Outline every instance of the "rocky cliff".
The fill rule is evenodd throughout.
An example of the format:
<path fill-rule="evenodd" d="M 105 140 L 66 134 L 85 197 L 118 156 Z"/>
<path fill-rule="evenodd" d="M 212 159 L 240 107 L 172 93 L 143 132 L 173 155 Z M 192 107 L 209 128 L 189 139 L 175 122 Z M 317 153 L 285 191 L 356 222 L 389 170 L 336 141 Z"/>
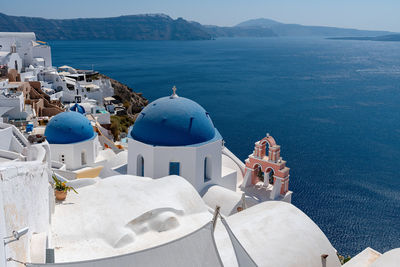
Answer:
<path fill-rule="evenodd" d="M 181 18 L 173 19 L 166 15 L 160 14 L 137 15 L 103 18 L 56 19 L 48 19 L 33 17 L 11 16 L 0 13 L 0 32 L 35 32 L 38 39 L 45 40 L 204 40 L 211 39 L 211 35 L 204 30 L 199 24 L 189 22 Z"/>
<path fill-rule="evenodd" d="M 99 74 L 101 78 L 110 79 L 112 87 L 114 88 L 114 92 L 115 96 L 121 100 L 121 102 L 129 102 L 129 106 L 127 107 L 127 111 L 128 115 L 134 116 L 138 113 L 148 104 L 148 100 L 140 93 L 134 92 L 131 88 L 124 84 L 103 74 Z"/>

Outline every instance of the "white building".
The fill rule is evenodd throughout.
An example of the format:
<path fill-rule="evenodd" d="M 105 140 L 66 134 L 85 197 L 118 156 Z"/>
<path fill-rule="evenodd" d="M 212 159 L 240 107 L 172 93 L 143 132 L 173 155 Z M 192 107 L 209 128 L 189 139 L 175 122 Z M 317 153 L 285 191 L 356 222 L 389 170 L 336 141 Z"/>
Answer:
<path fill-rule="evenodd" d="M 8 111 L 3 115 L 7 118 L 13 120 L 25 120 L 31 113 L 27 108 L 24 103 L 24 97 L 22 93 L 23 92 L 15 91 L 20 84 L 15 83 L 11 85 L 9 83 L 6 88 L 0 88 L 0 107 L 8 108 Z"/>
<path fill-rule="evenodd" d="M 79 194 L 69 193 L 66 205 L 56 205 L 51 221 L 48 250 L 54 251 L 55 263 L 46 262 L 51 266 L 132 266 L 132 261 L 139 266 L 203 266 L 253 267 L 257 266 L 274 267 L 279 266 L 324 267 L 339 267 L 340 263 L 330 242 L 314 222 L 293 205 L 282 202 L 267 202 L 247 209 L 223 220 L 212 215 L 195 188 L 183 178 L 176 176 L 169 176 L 158 179 L 152 179 L 128 175 L 100 179 L 86 179 L 86 181 L 72 181 L 71 184 L 80 182 L 81 186 L 75 186 Z M 36 262 L 27 266 L 38 266 L 46 261 L 43 250 L 38 249 L 26 257 L 26 262 Z M 41 247 L 40 240 L 34 238 L 29 245 Z"/>
<path fill-rule="evenodd" d="M 17 53 L 22 61 L 22 63 L 19 67 L 19 73 L 22 67 L 24 69 L 31 65 L 33 66 L 52 67 L 51 47 L 42 42 L 36 40 L 36 35 L 32 32 L 0 32 L 0 52 L 12 52 Z M 13 64 L 8 68 L 16 68 Z"/>
<path fill-rule="evenodd" d="M 46 246 L 46 234 L 49 228 L 51 207 L 52 189 L 49 183 L 50 175 L 50 156 L 48 143 L 33 144 L 28 141 L 15 126 L 3 123 L 0 123 L 0 222 L 0 267 L 19 266 L 14 262 L 6 261 L 6 258 L 14 258 L 27 259 L 31 260 L 30 255 L 35 250 L 31 248 L 32 241 L 39 237 L 44 237 L 42 246 L 36 243 L 37 249 L 45 252 Z M 13 241 L 13 232 L 27 227 L 30 229 L 18 241 Z"/>
<path fill-rule="evenodd" d="M 217 129 L 215 128 L 209 115 L 200 105 L 186 98 L 177 96 L 175 92 L 171 96 L 161 98 L 149 104 L 139 115 L 130 133 L 128 155 L 128 174 L 157 178 L 169 175 L 180 175 L 186 179 L 200 192 L 210 185 L 220 185 L 236 192 L 237 174 L 235 170 L 226 171 L 222 164 L 222 156 L 223 140 Z"/>
<path fill-rule="evenodd" d="M 98 105 L 102 105 L 105 97 L 113 96 L 114 90 L 109 79 L 104 79 L 86 80 L 86 74 L 89 71 L 78 71 L 71 67 L 67 66 L 60 67 L 61 72 L 57 72 L 57 69 L 52 66 L 51 47 L 44 42 L 37 41 L 34 33 L 4 32 L 0 32 L 0 65 L 9 67 L 7 69 L 16 69 L 20 75 L 21 81 L 41 81 L 44 87 L 55 91 L 51 97 L 54 100 L 61 100 L 62 102 L 69 103 L 81 102 L 85 99 L 92 99 L 96 100 Z"/>
<path fill-rule="evenodd" d="M 21 72 L 23 66 L 21 57 L 20 57 L 18 53 L 16 53 L 16 47 L 15 45 L 11 47 L 9 51 L 0 50 L 0 65 L 4 65 L 8 67 L 10 69 L 15 69 L 19 72 Z"/>
<path fill-rule="evenodd" d="M 89 71 L 79 71 L 69 66 L 62 66 L 58 68 L 59 71 L 55 76 L 55 72 L 49 73 L 45 73 L 41 76 L 43 80 L 49 80 L 50 76 L 54 84 L 53 88 L 58 92 L 62 91 L 63 93 L 61 100 L 66 103 L 73 103 L 77 102 L 80 103 L 85 101 L 85 99 L 91 99 L 96 100 L 98 105 L 103 105 L 104 98 L 114 96 L 114 90 L 109 79 L 100 78 L 94 80 L 90 80 L 86 78 L 86 73 Z M 59 84 L 58 80 L 62 80 L 62 84 Z"/>
<path fill-rule="evenodd" d="M 50 146 L 53 171 L 63 178 L 68 179 L 101 177 L 105 178 L 113 175 L 126 174 L 127 158 L 127 151 L 116 146 L 114 142 L 110 140 L 106 131 L 99 123 L 96 118 L 90 114 L 86 115 L 83 107 L 76 104 L 74 107 L 75 111 L 62 112 L 53 117 L 46 126 L 44 133 Z"/>
<path fill-rule="evenodd" d="M 98 141 L 97 135 L 94 131 L 90 121 L 85 116 L 78 112 L 74 112 L 64 112 L 58 114 L 52 118 L 46 127 L 45 135 L 50 146 L 52 160 L 58 162 L 65 164 L 68 170 L 74 170 L 93 165 L 100 149 L 100 145 Z"/>

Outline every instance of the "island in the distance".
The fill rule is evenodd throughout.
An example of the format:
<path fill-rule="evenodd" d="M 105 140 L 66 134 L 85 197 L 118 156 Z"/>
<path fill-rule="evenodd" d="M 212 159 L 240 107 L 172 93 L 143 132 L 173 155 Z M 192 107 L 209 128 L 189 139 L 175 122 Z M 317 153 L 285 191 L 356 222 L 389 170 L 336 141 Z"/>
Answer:
<path fill-rule="evenodd" d="M 384 31 L 371 31 L 323 26 L 309 26 L 297 24 L 288 24 L 264 18 L 248 20 L 231 27 L 224 27 L 212 25 L 203 25 L 197 22 L 186 20 L 182 18 L 174 19 L 167 15 L 163 14 L 148 14 L 101 18 L 52 19 L 34 17 L 12 16 L 0 13 L 0 32 L 35 32 L 38 39 L 43 40 L 211 40 L 215 38 L 226 37 L 265 37 L 288 36 L 307 37 L 311 36 L 326 37 L 346 37 L 381 36 L 395 33 Z"/>
<path fill-rule="evenodd" d="M 372 37 L 336 37 L 328 38 L 326 39 L 337 40 L 356 40 L 375 41 L 386 41 L 399 42 L 400 40 L 400 34 L 389 34 L 391 35 L 387 35 Z"/>

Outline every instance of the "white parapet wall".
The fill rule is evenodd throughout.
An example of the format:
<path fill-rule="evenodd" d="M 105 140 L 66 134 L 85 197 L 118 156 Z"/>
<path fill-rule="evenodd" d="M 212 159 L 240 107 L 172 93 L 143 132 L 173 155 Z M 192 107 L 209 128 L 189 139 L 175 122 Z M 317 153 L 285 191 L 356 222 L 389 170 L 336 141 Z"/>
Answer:
<path fill-rule="evenodd" d="M 4 267 L 6 266 L 6 262 L 5 245 L 3 241 L 7 235 L 6 232 L 5 221 L 5 217 L 4 213 L 2 209 L 3 205 L 2 187 L 2 183 L 0 183 L 0 267 Z"/>
<path fill-rule="evenodd" d="M 15 162 L 0 165 L 0 198 L 2 196 L 0 210 L 0 219 L 4 221 L 4 226 L 2 222 L 2 231 L 6 236 L 10 236 L 14 230 L 19 230 L 26 227 L 30 227 L 28 233 L 16 241 L 5 245 L 5 257 L 15 259 L 21 261 L 26 262 L 31 260 L 30 250 L 31 244 L 31 239 L 33 234 L 48 233 L 50 218 L 50 194 L 51 190 L 49 182 L 50 171 L 47 162 L 39 161 L 32 161 L 30 162 Z M 17 262 L 8 262 L 6 266 L 20 266 Z M 0 248 L 0 255 L 2 254 L 1 247 Z M 45 250 L 45 246 L 41 249 Z M 2 263 L 0 260 L 0 267 Z"/>

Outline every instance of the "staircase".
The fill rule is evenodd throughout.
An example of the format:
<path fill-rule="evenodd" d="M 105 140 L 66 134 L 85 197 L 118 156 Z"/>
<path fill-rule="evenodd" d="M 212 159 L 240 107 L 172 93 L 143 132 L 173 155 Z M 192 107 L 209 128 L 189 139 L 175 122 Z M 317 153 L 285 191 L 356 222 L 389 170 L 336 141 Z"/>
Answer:
<path fill-rule="evenodd" d="M 13 135 L 21 145 L 22 147 L 26 147 L 26 145 L 21 139 L 15 132 L 13 128 Z"/>
<path fill-rule="evenodd" d="M 110 148 L 117 154 L 122 151 L 125 150 L 116 146 L 114 142 L 107 138 L 101 131 L 101 125 L 100 125 L 92 114 L 89 114 L 89 115 L 95 123 L 95 127 L 94 125 L 95 130 L 98 134 L 99 141 L 103 147 L 107 147 L 106 146 Z"/>

